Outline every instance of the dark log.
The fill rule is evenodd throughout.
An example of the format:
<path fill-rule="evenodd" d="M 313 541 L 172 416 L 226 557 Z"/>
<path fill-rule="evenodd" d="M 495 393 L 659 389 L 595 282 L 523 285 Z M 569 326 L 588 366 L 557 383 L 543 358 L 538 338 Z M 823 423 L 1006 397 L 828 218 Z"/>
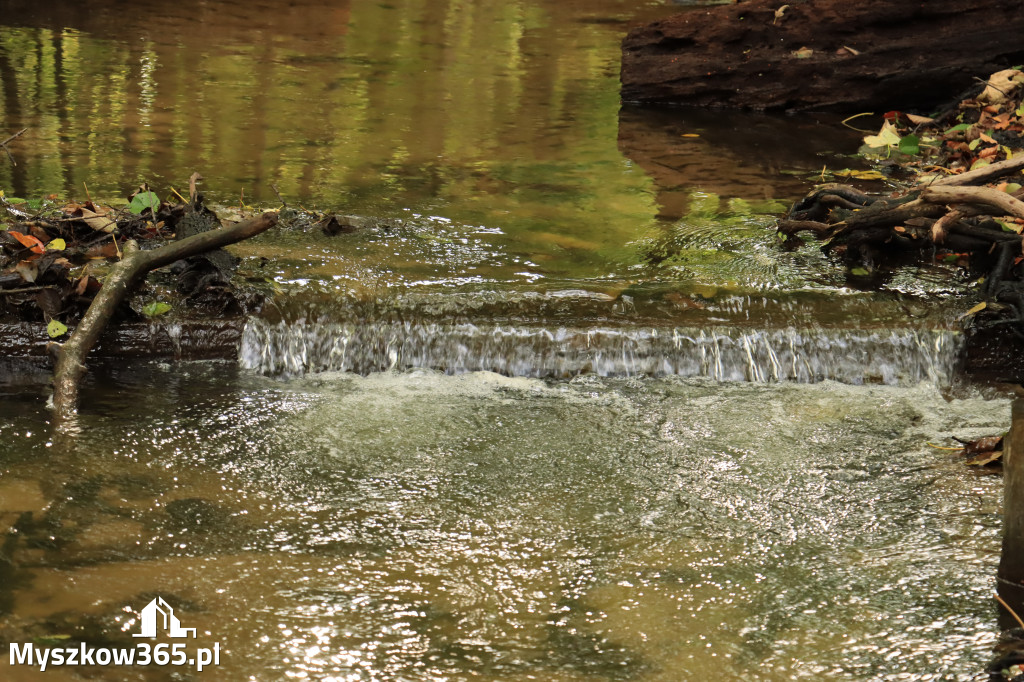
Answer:
<path fill-rule="evenodd" d="M 810 0 L 806 1 L 752 0 L 728 5 L 696 9 L 632 30 L 624 40 L 621 73 L 623 100 L 762 110 L 820 110 L 911 109 L 931 106 L 947 100 L 993 72 L 1024 62 L 1024 14 L 1019 3 L 1002 0 L 938 0 L 907 2 L 888 0 Z"/>
<path fill-rule="evenodd" d="M 998 590 L 1004 601 L 1017 613 L 1024 613 L 1024 460 L 1024 400 L 1019 393 L 1012 404 L 1012 425 L 1003 459 L 1004 475 L 1004 508 L 1002 553 L 998 573 Z"/>

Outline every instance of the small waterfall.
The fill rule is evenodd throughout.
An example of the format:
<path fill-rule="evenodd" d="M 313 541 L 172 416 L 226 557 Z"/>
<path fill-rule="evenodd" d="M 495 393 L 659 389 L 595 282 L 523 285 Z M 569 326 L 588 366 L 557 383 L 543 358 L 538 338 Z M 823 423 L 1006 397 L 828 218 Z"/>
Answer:
<path fill-rule="evenodd" d="M 567 377 L 587 373 L 603 376 L 702 376 L 721 381 L 792 381 L 808 383 L 826 380 L 854 383 L 914 384 L 925 381 L 948 385 L 958 360 L 963 338 L 954 332 L 904 329 L 847 330 L 843 329 L 802 329 L 748 330 L 731 327 L 695 328 L 663 327 L 545 327 L 532 325 L 377 321 L 361 323 L 315 322 L 272 323 L 250 318 L 243 332 L 239 361 L 246 368 L 272 376 L 294 376 L 310 372 L 337 370 L 360 373 L 417 367 L 440 370 L 450 374 L 484 370 L 513 376 L 536 377 Z"/>

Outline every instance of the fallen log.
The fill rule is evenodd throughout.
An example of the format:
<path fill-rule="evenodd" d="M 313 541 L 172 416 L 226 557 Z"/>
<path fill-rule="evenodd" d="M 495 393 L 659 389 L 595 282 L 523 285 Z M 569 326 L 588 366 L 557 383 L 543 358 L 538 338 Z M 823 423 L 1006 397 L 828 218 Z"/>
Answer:
<path fill-rule="evenodd" d="M 623 41 L 621 70 L 622 100 L 629 102 L 670 103 L 709 107 L 732 107 L 759 110 L 836 110 L 859 111 L 875 107 L 898 108 L 927 107 L 945 101 L 975 82 L 978 73 L 990 73 L 1024 62 L 1024 15 L 1018 3 L 995 0 L 933 0 L 926 2 L 815 0 L 785 4 L 780 0 L 753 0 L 684 12 L 631 31 Z"/>
<path fill-rule="evenodd" d="M 277 213 L 268 212 L 231 226 L 200 233 L 149 251 L 141 251 L 133 240 L 125 243 L 123 259 L 114 267 L 90 305 L 86 313 L 66 343 L 49 345 L 55 360 L 53 405 L 58 421 L 71 417 L 77 410 L 79 383 L 86 371 L 85 360 L 117 309 L 138 282 L 151 270 L 255 236 L 276 224 Z"/>

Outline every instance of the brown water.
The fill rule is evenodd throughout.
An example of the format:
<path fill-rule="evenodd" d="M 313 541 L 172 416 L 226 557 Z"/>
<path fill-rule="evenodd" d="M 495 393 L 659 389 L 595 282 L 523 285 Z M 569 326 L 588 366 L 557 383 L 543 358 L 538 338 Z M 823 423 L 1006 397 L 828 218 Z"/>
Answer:
<path fill-rule="evenodd" d="M 247 323 L 240 364 L 110 364 L 93 367 L 76 428 L 56 433 L 48 421 L 46 373 L 0 372 L 0 641 L 131 645 L 141 607 L 160 593 L 203 646 L 223 643 L 223 665 L 209 670 L 66 668 L 39 675 L 0 663 L 2 679 L 420 680 L 969 679 L 984 667 L 994 636 L 993 581 L 998 549 L 1000 480 L 964 470 L 924 442 L 997 430 L 1007 421 L 1007 402 L 942 392 L 956 369 L 955 304 L 935 305 L 934 294 L 964 292 L 951 271 L 929 266 L 894 274 L 881 292 L 861 291 L 813 247 L 784 252 L 771 231 L 771 213 L 805 192 L 813 175 L 846 165 L 859 137 L 834 122 L 688 111 L 620 110 L 617 92 L 618 42 L 629 24 L 681 9 L 670 3 L 428 0 L 372 2 L 28 2 L 8 0 L 0 13 L 0 110 L 5 130 L 31 129 L 11 147 L 18 166 L 0 164 L 0 185 L 9 196 L 91 195 L 113 202 L 144 180 L 164 197 L 198 169 L 224 215 L 278 200 L 270 184 L 291 204 L 388 218 L 388 225 L 334 238 L 288 226 L 237 248 L 245 273 L 278 291 L 262 316 Z"/>

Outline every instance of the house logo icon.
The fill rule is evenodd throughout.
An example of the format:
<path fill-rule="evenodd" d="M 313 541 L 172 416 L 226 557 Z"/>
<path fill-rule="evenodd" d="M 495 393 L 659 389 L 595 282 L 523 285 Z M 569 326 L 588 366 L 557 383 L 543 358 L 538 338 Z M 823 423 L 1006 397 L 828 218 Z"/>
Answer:
<path fill-rule="evenodd" d="M 182 628 L 179 619 L 174 615 L 172 607 L 161 597 L 155 597 L 141 612 L 141 634 L 133 634 L 132 637 L 140 637 L 155 638 L 162 623 L 162 628 L 170 638 L 187 638 L 190 632 L 192 637 L 196 638 L 196 628 Z"/>

